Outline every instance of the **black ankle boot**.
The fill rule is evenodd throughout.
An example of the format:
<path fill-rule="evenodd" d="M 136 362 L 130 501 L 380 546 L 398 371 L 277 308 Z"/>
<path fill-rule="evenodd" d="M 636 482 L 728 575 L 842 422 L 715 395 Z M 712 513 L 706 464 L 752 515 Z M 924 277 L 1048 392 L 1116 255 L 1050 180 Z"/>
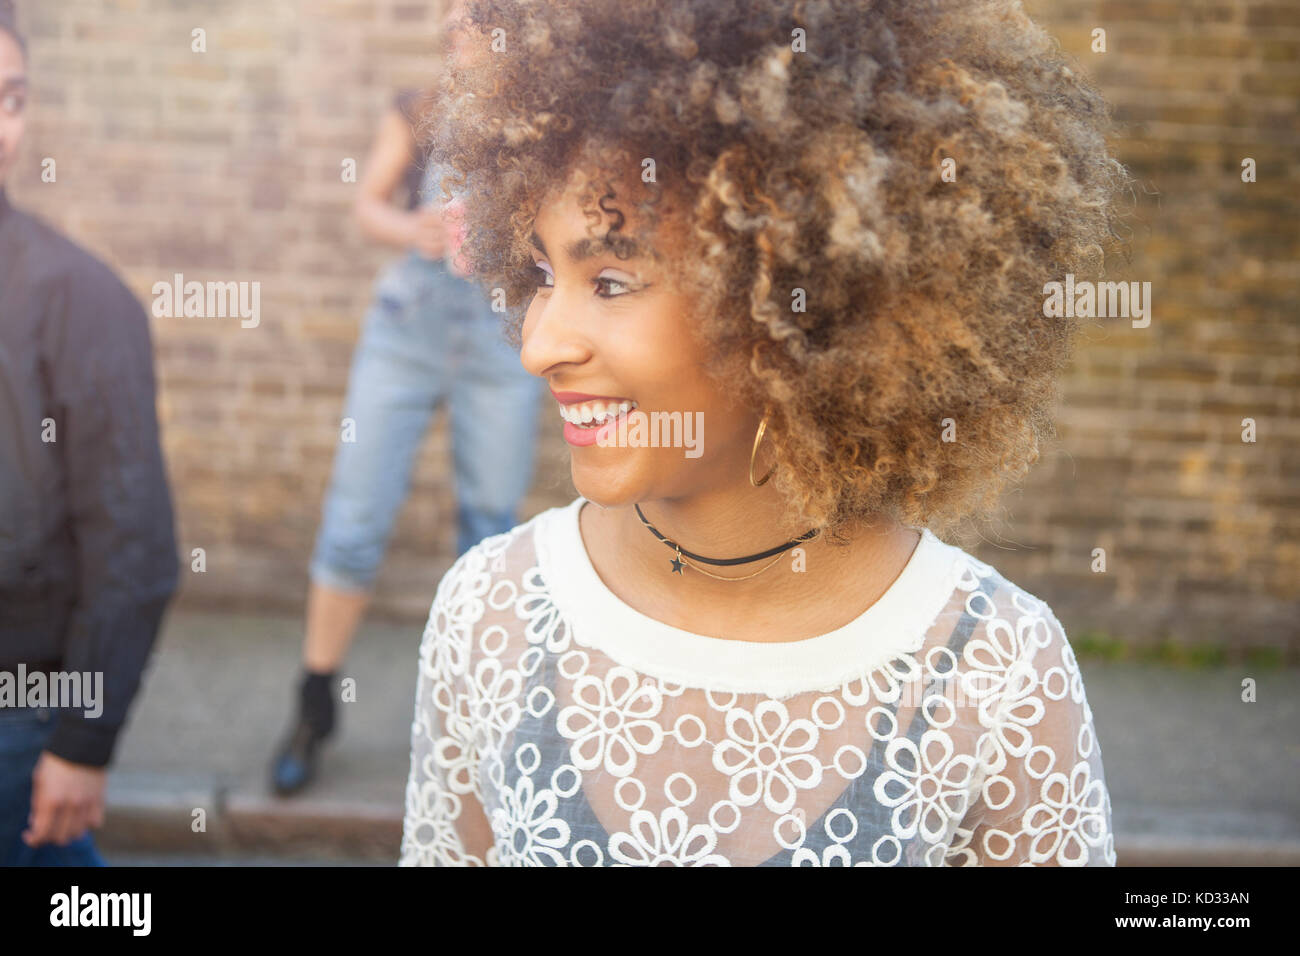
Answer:
<path fill-rule="evenodd" d="M 335 723 L 332 685 L 334 674 L 318 674 L 304 672 L 299 692 L 298 707 L 294 725 L 277 750 L 271 768 L 271 787 L 277 794 L 288 795 L 300 791 L 315 777 L 318 746 L 333 733 Z"/>

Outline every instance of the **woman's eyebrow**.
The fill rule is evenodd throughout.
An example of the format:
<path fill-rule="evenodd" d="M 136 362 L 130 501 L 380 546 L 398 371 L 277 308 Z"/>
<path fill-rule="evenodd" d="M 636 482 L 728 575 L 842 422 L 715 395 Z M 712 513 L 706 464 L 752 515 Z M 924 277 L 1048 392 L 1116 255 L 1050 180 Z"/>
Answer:
<path fill-rule="evenodd" d="M 654 249 L 643 245 L 630 237 L 615 236 L 612 240 L 593 238 L 585 238 L 572 241 L 564 249 L 568 259 L 576 263 L 595 258 L 608 252 L 614 252 L 622 259 L 649 258 L 657 260 L 661 257 Z M 534 231 L 530 236 L 530 240 L 544 256 L 550 257 L 539 235 Z"/>

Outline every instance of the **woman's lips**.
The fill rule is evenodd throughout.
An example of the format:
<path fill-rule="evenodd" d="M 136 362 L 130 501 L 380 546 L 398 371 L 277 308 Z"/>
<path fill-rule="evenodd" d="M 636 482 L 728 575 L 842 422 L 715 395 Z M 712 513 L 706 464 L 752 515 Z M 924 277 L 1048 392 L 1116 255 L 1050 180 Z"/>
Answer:
<path fill-rule="evenodd" d="M 552 394 L 556 401 L 563 405 L 578 404 L 591 401 L 597 401 L 617 404 L 631 399 L 621 397 L 597 395 L 567 391 L 556 392 L 552 389 Z"/>
<path fill-rule="evenodd" d="M 597 427 L 583 426 L 564 419 L 563 435 L 570 444 L 576 447 L 586 447 L 597 443 L 601 437 L 614 431 L 629 412 L 637 407 L 634 400 L 612 396 L 602 396 L 585 393 L 551 391 L 560 405 L 567 409 L 572 409 L 588 404 L 602 406 L 601 411 L 607 412 L 607 406 L 629 405 Z"/>

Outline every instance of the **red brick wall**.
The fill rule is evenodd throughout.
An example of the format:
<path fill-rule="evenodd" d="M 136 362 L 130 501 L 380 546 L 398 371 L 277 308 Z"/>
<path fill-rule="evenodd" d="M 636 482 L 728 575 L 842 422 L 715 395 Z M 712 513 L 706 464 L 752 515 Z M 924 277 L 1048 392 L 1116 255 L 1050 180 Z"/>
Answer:
<path fill-rule="evenodd" d="M 182 601 L 209 605 L 299 607 L 338 425 L 350 353 L 383 253 L 360 237 L 349 216 L 354 187 L 339 178 L 343 158 L 363 159 L 381 111 L 397 87 L 422 84 L 437 67 L 431 38 L 441 4 L 388 0 L 182 2 L 178 0 L 18 0 L 31 43 L 34 92 L 28 142 L 9 188 L 15 198 L 111 261 L 146 303 L 153 283 L 181 271 L 187 279 L 262 282 L 262 325 L 244 330 L 233 320 L 155 319 L 161 409 L 184 554 L 205 547 L 208 572 L 186 576 Z M 1282 3 L 1039 1 L 1028 6 L 1100 82 L 1127 128 L 1116 150 L 1141 181 L 1130 264 L 1116 263 L 1111 278 L 1153 282 L 1154 319 L 1146 330 L 1118 320 L 1096 320 L 1080 343 L 1058 418 L 1060 439 L 1006 504 L 1008 521 L 975 552 L 1053 605 L 1072 634 L 1100 627 L 1135 644 L 1174 639 L 1296 649 L 1300 642 L 1300 433 L 1295 404 L 1300 375 L 1300 325 L 1296 324 L 1300 52 L 1300 8 Z M 377 594 L 379 610 L 420 619 L 452 554 L 455 526 L 445 424 L 440 415 L 424 449 Z M 540 465 L 524 516 L 572 499 L 565 447 L 545 407 Z M 1242 184 L 1239 162 L 1249 155 L 1258 163 L 1258 182 Z M 58 182 L 40 183 L 40 161 L 56 159 Z M 1107 53 L 1089 50 L 1094 27 L 1107 30 Z M 191 30 L 207 31 L 207 53 L 191 53 Z M 1257 420 L 1258 442 L 1240 441 L 1245 416 Z M 1097 547 L 1106 549 L 1107 572 L 1089 570 Z"/>

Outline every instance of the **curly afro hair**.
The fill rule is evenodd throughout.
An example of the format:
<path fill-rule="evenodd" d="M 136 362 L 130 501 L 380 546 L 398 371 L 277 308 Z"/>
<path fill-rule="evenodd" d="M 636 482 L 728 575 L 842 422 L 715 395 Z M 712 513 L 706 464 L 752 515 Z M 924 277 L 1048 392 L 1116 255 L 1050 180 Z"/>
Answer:
<path fill-rule="evenodd" d="M 453 170 L 443 182 L 470 188 L 465 255 L 483 287 L 502 291 L 514 345 L 536 284 L 528 239 L 540 204 L 576 170 L 590 182 L 589 198 L 601 209 L 636 208 L 640 235 L 671 217 L 681 229 L 669 257 L 673 274 L 697 304 L 698 348 L 719 385 L 767 416 L 774 482 L 803 522 L 825 527 L 834 541 L 873 513 L 943 532 L 989 516 L 1006 484 L 1023 476 L 1053 431 L 1049 416 L 1076 329 L 1073 320 L 1043 317 L 1043 285 L 1072 271 L 1080 279 L 1100 271 L 1130 178 L 1106 148 L 1111 113 L 1100 94 L 1014 0 L 807 0 L 468 0 L 464 25 L 472 55 L 444 74 L 427 134 L 431 159 Z M 604 236 L 616 249 L 625 217 L 620 216 Z"/>

